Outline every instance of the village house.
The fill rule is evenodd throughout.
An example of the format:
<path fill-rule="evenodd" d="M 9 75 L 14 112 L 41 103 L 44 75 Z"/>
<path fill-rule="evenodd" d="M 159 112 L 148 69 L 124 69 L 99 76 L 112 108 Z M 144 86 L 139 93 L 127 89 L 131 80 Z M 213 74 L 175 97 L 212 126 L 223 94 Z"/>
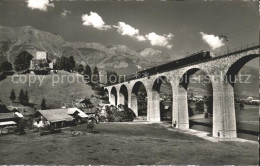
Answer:
<path fill-rule="evenodd" d="M 24 119 L 27 125 L 28 126 L 32 126 L 33 122 L 33 118 L 35 113 L 36 113 L 36 109 L 31 107 L 19 105 L 15 106 L 14 104 L 10 106 L 7 106 L 7 107 L 10 111 L 17 112 L 18 112 L 23 115 L 23 119 Z"/>
<path fill-rule="evenodd" d="M 56 109 L 38 110 L 35 114 L 35 121 L 34 125 L 37 127 L 43 127 L 48 125 L 58 128 L 64 127 L 72 125 L 77 125 L 78 123 L 82 123 L 86 121 L 88 117 L 84 112 L 77 108 L 58 108 L 60 109 Z"/>
<path fill-rule="evenodd" d="M 96 109 L 90 101 L 91 100 L 87 99 L 83 98 L 84 99 L 76 99 L 71 103 L 66 103 L 62 104 L 65 105 L 61 108 L 77 108 L 82 111 L 89 116 L 90 116 L 94 117 L 96 112 Z"/>
<path fill-rule="evenodd" d="M 75 123 L 77 124 L 87 122 L 89 116 L 79 109 L 75 107 L 73 108 L 67 108 L 68 114 L 71 116 L 75 119 Z"/>
<path fill-rule="evenodd" d="M 49 66 L 48 57 L 48 53 L 43 51 L 27 50 L 25 50 L 33 56 L 33 58 L 30 62 L 30 69 L 32 70 L 36 70 L 44 68 L 48 68 Z"/>
<path fill-rule="evenodd" d="M 19 123 L 19 122 L 23 117 L 23 115 L 18 112 L 11 112 L 7 113 L 0 113 L 0 134 L 6 133 L 4 134 L 10 133 L 14 133 L 14 127 L 16 127 Z"/>
<path fill-rule="evenodd" d="M 11 105 L 6 107 L 11 111 L 18 112 L 22 114 L 24 118 L 26 118 L 33 117 L 36 112 L 34 108 L 31 107 L 18 105 L 18 106 Z"/>
<path fill-rule="evenodd" d="M 92 108 L 93 106 L 93 104 L 89 101 L 91 100 L 87 99 L 83 98 L 84 99 L 75 99 L 72 103 L 75 107 L 80 108 Z"/>
<path fill-rule="evenodd" d="M 30 62 L 30 67 L 29 69 L 32 73 L 45 70 L 45 71 L 49 71 L 53 69 L 53 62 L 51 62 L 48 58 L 48 54 L 49 56 L 48 52 L 42 51 L 40 51 L 34 48 L 28 48 L 30 49 L 26 49 L 23 51 L 21 52 L 25 52 L 29 54 L 33 57 L 31 61 Z"/>
<path fill-rule="evenodd" d="M 52 126 L 56 128 L 65 127 L 73 124 L 73 122 L 74 118 L 68 114 L 68 113 L 66 109 L 59 108 L 61 109 L 54 109 L 42 110 L 38 110 L 35 115 L 36 124 L 35 122 L 34 124 L 35 126 L 40 127 L 48 126 L 48 125 Z M 39 125 L 40 124 L 42 125 Z"/>

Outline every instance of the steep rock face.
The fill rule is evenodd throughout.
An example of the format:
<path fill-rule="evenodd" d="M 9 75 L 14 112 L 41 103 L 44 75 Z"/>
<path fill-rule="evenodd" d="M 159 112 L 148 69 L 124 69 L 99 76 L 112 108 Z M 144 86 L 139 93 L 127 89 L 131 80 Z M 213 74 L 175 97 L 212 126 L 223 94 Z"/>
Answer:
<path fill-rule="evenodd" d="M 116 71 L 120 74 L 130 74 L 136 71 L 163 63 L 167 60 L 169 60 L 169 55 L 165 54 L 160 51 L 150 48 L 144 50 L 139 52 L 131 49 L 124 45 L 113 45 L 109 47 L 103 45 L 99 43 L 73 42 L 68 42 L 64 40 L 61 36 L 47 32 L 38 30 L 30 26 L 18 27 L 8 27 L 0 26 L 0 44 L 8 43 L 9 48 L 8 52 L 4 55 L 8 60 L 13 61 L 16 56 L 22 51 L 26 49 L 35 49 L 49 52 L 50 54 L 49 59 L 55 59 L 61 56 L 74 56 L 75 60 L 80 63 L 86 64 L 86 63 L 92 66 L 96 65 L 100 68 L 104 70 L 112 70 Z"/>

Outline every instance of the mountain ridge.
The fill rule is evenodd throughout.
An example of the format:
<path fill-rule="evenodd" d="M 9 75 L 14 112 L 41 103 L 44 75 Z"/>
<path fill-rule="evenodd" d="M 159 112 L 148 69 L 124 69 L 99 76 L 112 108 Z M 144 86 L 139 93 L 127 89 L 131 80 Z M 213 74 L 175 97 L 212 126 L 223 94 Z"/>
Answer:
<path fill-rule="evenodd" d="M 169 60 L 170 56 L 158 50 L 153 49 L 149 48 L 139 51 L 131 49 L 124 45 L 118 45 L 106 46 L 100 43 L 76 42 L 70 42 L 63 39 L 62 36 L 39 30 L 31 26 L 15 27 L 0 26 L 0 42 L 3 43 L 8 42 L 9 49 L 6 56 L 9 61 L 13 62 L 15 57 L 22 51 L 26 49 L 35 49 L 45 51 L 50 53 L 49 58 L 52 60 L 58 58 L 56 57 L 64 56 L 66 57 L 73 56 L 78 63 L 88 64 L 92 67 L 96 65 L 102 70 L 109 70 L 118 72 L 120 74 L 131 74 L 139 70 L 164 63 Z M 147 49 L 152 53 L 147 59 L 147 56 L 141 56 L 146 52 L 147 55 Z"/>

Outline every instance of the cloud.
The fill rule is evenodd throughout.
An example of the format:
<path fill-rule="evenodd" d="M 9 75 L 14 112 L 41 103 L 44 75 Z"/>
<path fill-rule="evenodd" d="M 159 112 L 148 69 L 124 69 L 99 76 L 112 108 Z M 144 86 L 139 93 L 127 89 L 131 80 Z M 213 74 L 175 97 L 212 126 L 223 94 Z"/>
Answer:
<path fill-rule="evenodd" d="M 139 41 L 143 41 L 148 40 L 144 37 L 146 36 L 138 35 L 134 37 Z"/>
<path fill-rule="evenodd" d="M 160 46 L 165 47 L 169 49 L 170 49 L 174 46 L 170 44 L 169 45 L 170 40 L 171 40 L 173 36 L 170 32 L 168 35 L 165 34 L 161 36 L 162 35 L 157 35 L 157 34 L 153 32 L 148 34 L 149 35 L 142 35 L 139 33 L 139 29 L 135 28 L 130 25 L 123 22 L 118 22 L 118 25 L 116 25 L 112 26 L 117 29 L 118 33 L 124 36 L 129 36 L 139 41 L 145 41 L 149 40 L 151 44 L 151 45 L 156 46 Z"/>
<path fill-rule="evenodd" d="M 71 11 L 64 9 L 61 14 L 62 17 L 66 17 L 67 15 L 73 13 Z"/>
<path fill-rule="evenodd" d="M 210 46 L 212 50 L 214 50 L 221 47 L 225 45 L 224 40 L 218 36 L 216 36 L 212 34 L 210 34 L 210 35 L 203 32 L 200 32 L 203 42 L 204 41 Z"/>
<path fill-rule="evenodd" d="M 86 14 L 82 15 L 82 17 L 83 25 L 87 26 L 91 26 L 99 30 L 107 30 L 111 28 L 111 26 L 110 25 L 106 25 L 101 16 L 100 17 L 97 13 L 93 12 L 90 12 L 90 15 Z"/>
<path fill-rule="evenodd" d="M 119 22 L 117 27 L 116 25 L 115 27 L 115 24 L 113 27 L 117 28 L 119 34 L 120 33 L 122 35 L 134 36 L 139 34 L 139 30 L 134 28 L 131 26 L 123 22 Z"/>
<path fill-rule="evenodd" d="M 27 0 L 26 3 L 27 1 L 27 6 L 32 9 L 37 9 L 43 11 L 47 11 L 47 7 L 54 7 L 54 4 L 49 2 L 49 0 Z"/>
<path fill-rule="evenodd" d="M 166 47 L 166 48 L 170 49 L 174 46 L 171 44 L 170 43 L 170 42 L 172 39 L 173 38 L 173 34 L 169 33 L 167 36 L 167 34 L 159 35 L 154 32 L 152 32 L 150 33 L 145 36 L 147 39 L 148 40 L 150 41 L 151 45 L 155 46 L 159 46 Z"/>
<path fill-rule="evenodd" d="M 104 30 L 111 29 L 112 27 L 116 29 L 119 34 L 123 36 L 128 36 L 138 41 L 150 41 L 150 44 L 154 46 L 158 46 L 165 47 L 169 49 L 170 49 L 174 46 L 169 42 L 172 40 L 173 36 L 174 35 L 170 33 L 168 34 L 159 35 L 154 32 L 148 33 L 150 34 L 144 35 L 140 34 L 139 29 L 136 28 L 124 22 L 118 22 L 117 25 L 106 25 L 102 18 L 98 14 L 94 12 L 90 12 L 90 15 L 86 14 L 82 15 L 82 17 L 83 25 L 87 26 L 91 26 L 100 30 Z"/>
<path fill-rule="evenodd" d="M 139 41 L 145 41 L 146 39 L 145 37 L 139 34 L 139 29 L 137 29 L 128 24 L 127 24 L 123 22 L 118 22 L 118 25 L 114 25 L 113 27 L 117 29 L 118 33 L 124 36 L 129 36 L 138 40 Z"/>

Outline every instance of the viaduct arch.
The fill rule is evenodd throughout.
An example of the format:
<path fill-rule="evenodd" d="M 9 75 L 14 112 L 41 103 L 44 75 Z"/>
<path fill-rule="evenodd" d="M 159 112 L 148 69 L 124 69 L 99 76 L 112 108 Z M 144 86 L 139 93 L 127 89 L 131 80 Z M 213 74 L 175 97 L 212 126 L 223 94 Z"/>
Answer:
<path fill-rule="evenodd" d="M 209 77 L 212 84 L 213 98 L 213 124 L 212 137 L 230 138 L 237 138 L 236 119 L 234 101 L 234 93 L 232 80 L 244 64 L 254 58 L 258 58 L 260 46 L 254 46 L 249 48 L 248 48 L 223 55 L 218 57 L 214 57 L 204 60 L 199 58 L 196 62 L 190 63 L 186 63 L 177 67 L 174 67 L 168 70 L 166 66 L 162 65 L 162 70 L 154 74 L 142 77 L 138 77 L 134 79 L 130 79 L 120 83 L 105 87 L 109 93 L 109 100 L 111 104 L 118 105 L 118 103 L 127 103 L 128 107 L 132 109 L 138 117 L 137 95 L 138 91 L 135 89 L 142 84 L 145 88 L 147 95 L 147 120 L 151 122 L 160 122 L 160 109 L 158 105 L 160 98 L 158 93 L 160 82 L 156 85 L 155 83 L 158 78 L 166 78 L 172 89 L 172 125 L 177 128 L 184 129 L 189 129 L 188 115 L 187 92 L 187 86 L 190 80 L 185 80 L 188 82 L 183 82 L 181 78 L 192 75 L 199 70 L 204 71 Z M 226 80 L 229 76 L 231 81 L 227 82 Z M 127 93 L 123 92 L 123 90 L 127 90 Z M 128 97 L 126 102 L 126 95 Z"/>

